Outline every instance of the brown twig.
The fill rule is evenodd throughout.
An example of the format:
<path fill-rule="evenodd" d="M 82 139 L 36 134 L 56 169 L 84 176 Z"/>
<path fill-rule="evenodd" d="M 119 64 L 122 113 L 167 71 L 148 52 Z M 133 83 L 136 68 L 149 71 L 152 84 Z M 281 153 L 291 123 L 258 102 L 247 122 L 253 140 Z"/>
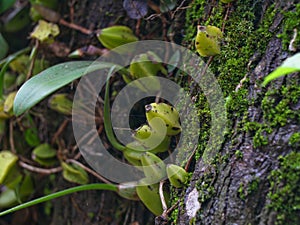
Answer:
<path fill-rule="evenodd" d="M 53 138 L 51 140 L 51 144 L 53 145 L 60 134 L 63 132 L 67 125 L 69 121 L 69 119 L 65 119 L 58 129 L 53 136 Z"/>
<path fill-rule="evenodd" d="M 33 52 L 32 57 L 28 71 L 28 72 L 26 76 L 26 81 L 31 77 L 33 72 L 34 66 L 36 59 L 38 49 L 40 44 L 39 40 L 36 39 L 35 42 L 35 46 L 33 48 Z"/>
<path fill-rule="evenodd" d="M 296 40 L 298 31 L 296 30 L 298 29 L 294 28 L 293 31 L 294 32 L 293 37 L 289 44 L 289 51 L 291 51 L 296 52 L 297 50 L 297 49 L 294 45 Z"/>
<path fill-rule="evenodd" d="M 79 141 L 77 141 L 77 144 L 73 147 L 72 151 L 74 151 L 78 148 L 79 144 L 81 144 L 87 137 L 93 133 L 93 130 L 91 130 L 88 132 L 84 135 L 83 135 Z"/>
<path fill-rule="evenodd" d="M 66 20 L 62 19 L 60 14 L 57 12 L 41 5 L 34 5 L 33 7 L 41 14 L 44 19 L 53 23 L 58 23 L 65 26 L 79 31 L 85 34 L 89 35 L 93 33 L 93 31 L 85 28 L 79 25 L 75 24 L 71 22 L 67 22 Z"/>
<path fill-rule="evenodd" d="M 74 11 L 75 0 L 71 0 L 69 3 L 70 15 L 70 20 L 72 24 L 74 21 L 74 13 L 75 9 Z"/>
<path fill-rule="evenodd" d="M 189 8 L 192 6 L 187 7 L 183 7 L 184 3 L 185 5 L 186 0 L 182 0 L 184 1 L 181 1 L 180 5 L 172 12 L 171 11 L 171 16 L 170 16 L 172 20 L 174 18 L 176 13 L 180 10 L 187 9 L 185 8 Z"/>
<path fill-rule="evenodd" d="M 93 31 L 85 28 L 76 24 L 65 21 L 67 20 L 61 19 L 60 18 L 59 23 L 65 26 L 73 29 L 76 30 L 80 31 L 80 32 L 85 34 L 90 35 L 94 32 Z"/>
<path fill-rule="evenodd" d="M 222 26 L 222 30 L 220 31 L 224 32 L 225 28 L 225 25 L 229 15 L 229 13 L 232 3 L 228 3 L 226 12 L 225 16 L 223 20 L 224 21 Z"/>
<path fill-rule="evenodd" d="M 190 165 L 194 155 L 198 147 L 196 145 L 195 147 L 188 159 L 186 164 L 184 168 L 187 172 Z"/>
<path fill-rule="evenodd" d="M 16 151 L 14 143 L 13 130 L 13 122 L 14 121 L 10 120 L 9 127 L 9 139 L 11 151 L 12 153 L 16 154 Z"/>
<path fill-rule="evenodd" d="M 19 161 L 19 165 L 23 168 L 33 172 L 44 174 L 48 174 L 47 175 L 60 172 L 61 170 L 62 172 L 62 167 L 59 166 L 59 167 L 47 169 L 36 167 L 28 164 L 22 161 Z"/>
<path fill-rule="evenodd" d="M 165 212 L 166 214 L 167 215 L 176 208 L 179 204 L 180 200 L 179 200 Z"/>
<path fill-rule="evenodd" d="M 107 184 L 111 184 L 112 183 L 108 180 L 101 176 L 97 173 L 91 169 L 87 167 L 79 162 L 73 159 L 67 159 L 66 162 L 70 162 L 75 164 L 79 166 L 89 173 L 96 177 L 103 182 Z"/>
<path fill-rule="evenodd" d="M 163 211 L 163 216 L 164 214 L 167 210 L 168 209 L 167 206 L 164 195 L 163 190 L 163 186 L 165 182 L 165 180 L 161 180 L 163 181 L 160 181 L 159 186 L 159 193 L 162 205 Z"/>
<path fill-rule="evenodd" d="M 141 19 L 138 19 L 135 27 L 135 34 L 138 36 L 140 36 L 140 31 Z"/>

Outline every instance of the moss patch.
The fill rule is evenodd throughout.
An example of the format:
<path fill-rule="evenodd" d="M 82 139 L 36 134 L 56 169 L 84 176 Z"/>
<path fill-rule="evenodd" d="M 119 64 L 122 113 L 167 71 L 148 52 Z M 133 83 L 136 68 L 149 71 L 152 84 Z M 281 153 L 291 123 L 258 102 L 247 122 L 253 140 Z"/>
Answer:
<path fill-rule="evenodd" d="M 281 156 L 279 157 L 280 163 L 280 168 L 272 172 L 269 178 L 271 186 L 268 196 L 271 201 L 269 207 L 277 213 L 276 218 L 276 225 L 289 224 L 294 225 L 299 224 L 300 218 L 300 188 L 299 190 L 300 182 L 300 152 L 292 152 L 285 157 Z"/>
<path fill-rule="evenodd" d="M 296 84 L 289 86 L 282 86 L 280 90 L 273 89 L 267 92 L 261 104 L 264 114 L 264 120 L 268 123 L 270 127 L 280 127 L 284 126 L 289 122 L 293 121 L 300 122 L 300 118 L 298 110 L 293 110 L 293 105 L 297 103 L 299 99 L 300 93 L 300 85 Z"/>
<path fill-rule="evenodd" d="M 289 48 L 290 43 L 296 32 L 296 38 L 293 45 L 294 48 L 299 50 L 300 48 L 300 19 L 299 21 L 300 15 L 300 3 L 299 3 L 295 6 L 294 10 L 287 12 L 284 13 L 284 17 L 285 17 L 283 22 L 284 26 L 283 27 L 283 31 L 278 37 L 282 39 L 283 46 L 285 50 L 288 50 Z"/>
<path fill-rule="evenodd" d="M 229 10 L 228 20 L 224 21 L 228 5 L 220 2 L 215 2 L 214 5 L 210 5 L 204 0 L 195 0 L 187 11 L 186 26 L 186 33 L 185 44 L 193 49 L 195 48 L 193 42 L 196 35 L 196 30 L 197 24 L 206 25 L 213 25 L 222 28 L 225 24 L 224 37 L 224 42 L 221 48 L 221 54 L 215 57 L 211 63 L 210 68 L 217 78 L 220 85 L 227 100 L 226 104 L 228 111 L 228 121 L 233 121 L 237 118 L 247 116 L 247 110 L 252 103 L 248 98 L 248 77 L 245 78 L 239 90 L 235 91 L 240 82 L 249 72 L 251 66 L 248 63 L 254 55 L 260 55 L 256 52 L 258 48 L 261 54 L 264 52 L 267 45 L 276 30 L 268 31 L 276 15 L 280 10 L 273 5 L 264 13 L 262 22 L 257 27 L 256 13 L 261 11 L 261 3 L 256 3 L 250 0 L 246 1 L 236 1 Z M 200 131 L 199 144 L 200 156 L 204 149 L 210 133 L 209 126 L 210 110 L 203 94 L 199 94 L 198 99 L 198 106 L 200 118 L 203 125 Z M 203 58 L 204 62 L 208 59 Z"/>
<path fill-rule="evenodd" d="M 254 67 L 255 62 L 261 55 L 265 53 L 266 48 L 272 38 L 279 32 L 280 26 L 280 21 L 274 24 L 274 18 L 282 13 L 288 18 L 284 18 L 285 22 L 295 15 L 283 12 L 278 3 L 270 6 L 264 11 L 264 1 L 246 0 L 247 1 L 238 0 L 233 2 L 229 9 L 228 17 L 225 22 L 224 19 L 229 5 L 218 1 L 194 0 L 188 9 L 186 15 L 186 26 L 185 31 L 186 35 L 183 45 L 195 51 L 194 42 L 198 24 L 203 25 L 212 25 L 222 28 L 225 24 L 224 35 L 224 41 L 221 47 L 221 54 L 214 57 L 212 62 L 209 67 L 216 77 L 223 91 L 224 98 L 226 98 L 226 106 L 228 114 L 228 127 L 227 137 L 229 137 L 235 132 L 248 132 L 253 139 L 254 148 L 268 144 L 268 136 L 276 128 L 284 126 L 294 121 L 299 121 L 299 116 L 293 108 L 299 98 L 299 85 L 295 83 L 284 86 L 278 90 L 277 89 L 269 91 L 264 95 L 259 95 L 255 100 L 249 98 L 249 76 Z M 195 105 L 199 111 L 199 116 L 201 124 L 199 135 L 199 140 L 198 151 L 196 154 L 196 160 L 201 157 L 210 136 L 210 117 L 211 113 L 205 95 L 198 89 L 194 97 L 196 101 Z M 199 193 L 199 200 L 202 204 L 209 199 L 215 192 L 211 184 L 212 179 L 211 174 L 206 174 L 197 182 L 196 186 Z M 256 180 L 246 185 L 241 185 L 239 192 L 240 196 L 245 198 L 251 193 L 256 191 L 259 185 L 260 181 Z M 249 107 L 261 108 L 263 112 L 262 122 L 250 122 L 248 116 Z M 288 26 L 285 24 L 284 33 L 289 34 L 285 36 L 280 37 L 289 44 L 291 37 L 291 27 L 295 27 L 291 22 Z M 295 147 L 299 143 L 300 135 L 294 134 L 290 139 L 290 144 L 294 143 Z M 243 158 L 243 152 L 237 151 L 232 153 L 238 158 Z M 223 157 L 217 156 L 224 161 L 232 156 L 228 154 Z M 222 160 L 216 160 L 211 167 L 215 167 Z M 239 121 L 239 124 L 233 124 L 233 121 Z M 207 62 L 209 58 L 202 58 Z M 298 3 L 296 11 L 299 9 Z M 174 198 L 179 195 L 174 194 Z"/>
<path fill-rule="evenodd" d="M 294 147 L 300 147 L 300 132 L 295 132 L 297 133 L 292 134 L 290 138 L 289 139 L 289 144 Z"/>

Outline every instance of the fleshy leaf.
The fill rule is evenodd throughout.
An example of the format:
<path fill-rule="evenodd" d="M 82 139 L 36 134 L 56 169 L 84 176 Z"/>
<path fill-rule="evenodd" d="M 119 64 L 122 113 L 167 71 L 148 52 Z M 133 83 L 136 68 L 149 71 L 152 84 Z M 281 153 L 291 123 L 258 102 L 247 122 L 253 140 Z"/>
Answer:
<path fill-rule="evenodd" d="M 8 51 L 8 45 L 6 41 L 0 32 L 0 50 L 1 48 L 0 55 L 0 59 L 4 58 Z"/>
<path fill-rule="evenodd" d="M 80 167 L 74 164 L 69 164 L 62 162 L 63 172 L 63 176 L 67 181 L 80 184 L 87 184 L 88 182 L 88 175 L 85 170 L 84 170 Z"/>
<path fill-rule="evenodd" d="M 160 4 L 159 9 L 160 7 L 161 12 L 167 12 L 175 8 L 176 4 L 177 4 L 177 0 L 160 0 Z"/>
<path fill-rule="evenodd" d="M 42 144 L 41 144 L 34 149 L 32 153 L 33 154 L 37 157 L 45 159 L 50 158 L 52 158 L 56 156 L 56 150 L 52 148 L 53 147 L 48 144 L 49 143 L 44 143 Z"/>
<path fill-rule="evenodd" d="M 0 154 L 0 184 L 2 184 L 5 178 L 9 172 L 12 167 L 13 166 L 14 166 L 18 159 L 18 157 L 11 152 L 9 151 L 1 151 Z"/>
<path fill-rule="evenodd" d="M 16 1 L 17 0 L 1 0 L 0 3 L 0 13 L 2 13 L 8 9 L 13 6 Z"/>
<path fill-rule="evenodd" d="M 21 180 L 18 185 L 19 185 L 19 188 L 17 189 L 13 189 L 7 188 L 0 196 L 0 208 L 12 207 L 13 206 L 17 204 L 19 200 L 24 200 L 25 197 L 30 195 L 33 191 L 33 185 L 31 177 L 29 175 L 25 175 Z"/>
<path fill-rule="evenodd" d="M 19 90 L 15 98 L 14 105 L 14 115 L 18 116 L 26 111 L 32 107 L 43 99 L 57 90 L 62 87 L 68 84 L 86 74 L 88 67 L 90 72 L 95 71 L 101 69 L 112 67 L 113 64 L 101 62 L 102 63 L 94 63 L 91 61 L 76 61 L 74 62 L 68 62 L 56 65 L 45 70 L 33 77 L 29 80 L 23 84 L 23 85 Z"/>
<path fill-rule="evenodd" d="M 52 43 L 53 42 L 55 37 L 60 33 L 59 28 L 56 24 L 50 23 L 47 22 L 43 20 L 39 20 L 39 22 L 30 36 L 33 38 L 37 39 L 42 42 Z"/>
<path fill-rule="evenodd" d="M 300 71 L 300 53 L 298 53 L 293 56 L 287 59 L 283 62 L 281 66 L 279 66 L 276 70 L 271 73 L 264 79 L 263 86 L 267 85 L 269 82 L 277 78 L 285 75 L 291 73 L 295 72 Z"/>

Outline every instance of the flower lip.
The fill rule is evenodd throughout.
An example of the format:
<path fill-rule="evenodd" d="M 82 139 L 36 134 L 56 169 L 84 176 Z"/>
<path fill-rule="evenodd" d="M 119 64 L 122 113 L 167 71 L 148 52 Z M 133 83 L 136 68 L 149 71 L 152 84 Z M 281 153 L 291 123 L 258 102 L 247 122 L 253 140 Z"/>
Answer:
<path fill-rule="evenodd" d="M 203 32 L 207 31 L 206 30 L 206 27 L 204 26 L 198 25 L 197 29 L 198 27 L 198 31 Z"/>
<path fill-rule="evenodd" d="M 147 113 L 148 112 L 152 110 L 152 108 L 151 104 L 147 104 L 149 105 L 145 105 L 145 109 Z"/>

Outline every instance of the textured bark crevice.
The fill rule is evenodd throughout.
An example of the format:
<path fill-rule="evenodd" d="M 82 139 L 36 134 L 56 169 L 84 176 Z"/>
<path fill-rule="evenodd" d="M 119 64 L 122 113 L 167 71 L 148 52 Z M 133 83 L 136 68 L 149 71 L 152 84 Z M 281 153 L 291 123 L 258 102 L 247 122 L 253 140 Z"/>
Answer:
<path fill-rule="evenodd" d="M 167 19 L 167 27 L 180 33 L 175 40 L 180 40 L 185 32 L 186 39 L 184 45 L 193 50 L 193 40 L 197 25 L 215 25 L 221 28 L 225 23 L 224 41 L 221 54 L 214 58 L 210 67 L 224 90 L 224 98 L 231 97 L 225 101 L 235 106 L 228 106 L 228 130 L 218 153 L 209 165 L 200 158 L 196 163 L 190 183 L 186 189 L 175 189 L 174 203 L 181 199 L 178 214 L 175 209 L 169 219 L 168 224 L 241 225 L 276 225 L 281 209 L 273 208 L 270 194 L 285 185 L 284 180 L 271 174 L 282 167 L 279 156 L 286 156 L 293 151 L 299 152 L 299 141 L 296 147 L 291 144 L 291 136 L 298 132 L 300 137 L 300 116 L 294 116 L 300 109 L 300 93 L 298 93 L 298 102 L 288 102 L 286 107 L 293 116 L 285 115 L 281 121 L 276 114 L 285 113 L 279 109 L 273 113 L 271 109 L 291 95 L 291 90 L 299 85 L 299 75 L 295 74 L 278 78 L 266 87 L 261 86 L 262 79 L 279 66 L 285 59 L 293 54 L 284 47 L 283 38 L 277 37 L 284 32 L 284 26 L 295 21 L 285 20 L 285 13 L 295 9 L 300 4 L 298 0 L 236 0 L 230 4 L 223 4 L 215 0 L 194 0 L 185 2 L 196 5 L 184 7 L 171 17 L 168 13 L 164 14 Z M 51 221 L 46 221 L 53 225 L 59 224 L 88 225 L 126 224 L 137 225 L 153 224 L 154 217 L 141 202 L 130 201 L 120 197 L 115 193 L 107 191 L 88 191 L 76 193 L 51 201 Z M 125 24 L 133 28 L 139 23 L 129 18 L 123 8 L 123 0 L 104 1 L 94 0 L 63 1 L 60 12 L 67 21 L 71 21 L 91 30 L 95 30 L 115 24 Z M 63 26 L 58 39 L 72 50 L 93 44 L 100 45 L 95 35 L 89 36 Z M 163 33 L 161 15 L 156 14 L 152 19 L 142 19 L 140 32 L 143 39 L 162 39 Z M 191 217 L 187 208 L 193 209 L 194 205 L 187 205 L 191 194 L 195 189 L 199 195 L 196 200 L 201 205 L 194 218 Z M 55 191 L 66 189 L 72 185 L 59 175 L 55 179 Z M 209 110 L 205 109 L 201 119 L 201 129 L 208 133 L 210 119 Z M 36 205 L 33 211 L 40 217 L 46 216 L 44 205 Z M 191 9 L 196 11 L 191 13 L 185 28 L 180 16 Z M 200 133 L 199 150 L 198 155 L 205 147 L 204 141 L 210 139 Z M 40 224 L 45 223 L 45 218 L 40 218 L 31 223 Z M 281 224 L 296 224 L 283 217 Z M 69 11 L 70 3 L 74 4 L 74 18 Z M 72 131 L 70 127 L 65 135 L 72 136 Z M 206 107 L 199 101 L 199 111 Z M 300 196 L 284 196 L 289 200 Z M 212 96 L 217 103 L 220 96 Z M 300 220 L 300 213 L 292 221 Z M 52 63 L 63 59 L 55 57 Z M 228 19 L 224 20 L 228 8 Z M 197 87 L 193 88 L 193 94 L 197 91 Z M 92 178 L 90 182 L 100 182 Z M 43 194 L 44 190 L 39 190 L 39 195 Z M 162 220 L 156 224 L 166 224 Z M 189 84 L 180 84 L 186 88 Z M 283 95 L 283 89 L 289 90 Z M 157 4 L 160 0 L 152 0 Z M 299 207 L 300 203 L 291 207 Z M 289 201 L 281 200 L 284 204 Z M 297 173 L 300 176 L 299 166 Z M 299 20 L 300 15 L 294 19 Z M 198 97 L 196 92 L 194 100 Z M 221 73 L 226 70 L 226 75 Z M 45 140 L 51 139 L 45 136 Z M 242 63 L 243 69 L 239 68 Z"/>
<path fill-rule="evenodd" d="M 268 197 L 270 186 L 269 176 L 272 171 L 278 169 L 279 165 L 278 156 L 285 155 L 296 149 L 289 145 L 289 141 L 292 134 L 299 131 L 299 122 L 290 119 L 286 124 L 282 126 L 272 127 L 271 133 L 263 130 L 261 136 L 267 139 L 268 144 L 265 145 L 255 146 L 254 139 L 254 133 L 248 132 L 240 128 L 246 124 L 241 117 L 237 117 L 231 122 L 233 130 L 232 135 L 226 137 L 226 140 L 220 152 L 220 156 L 226 156 L 226 160 L 219 160 L 216 164 L 211 165 L 214 169 L 214 173 L 205 167 L 202 158 L 198 161 L 189 187 L 186 192 L 185 203 L 180 209 L 179 218 L 179 224 L 188 224 L 192 223 L 199 224 L 235 224 L 240 225 L 245 224 L 275 224 L 277 213 L 268 207 L 270 200 Z M 257 49 L 256 53 L 248 60 L 248 65 L 253 67 L 246 75 L 249 79 L 248 84 L 240 84 L 247 86 L 248 99 L 249 105 L 246 113 L 247 121 L 259 124 L 266 123 L 262 102 L 267 92 L 272 89 L 279 90 L 284 86 L 289 86 L 289 80 L 297 80 L 297 76 L 291 76 L 283 77 L 273 81 L 272 85 L 267 88 L 261 87 L 259 83 L 263 78 L 279 66 L 290 54 L 282 48 L 282 40 L 276 36 L 282 32 L 282 27 L 286 24 L 282 23 L 284 17 L 282 13 L 278 12 L 274 18 L 269 28 L 268 28 L 273 37 L 270 40 L 265 50 L 261 49 Z M 197 214 L 196 218 L 192 219 L 186 214 L 186 199 L 189 193 L 196 187 L 200 194 L 199 200 L 201 207 Z M 211 175 L 216 176 L 215 181 L 209 188 L 213 188 L 214 192 L 204 201 L 200 199 L 203 198 L 202 189 L 203 182 L 199 182 Z M 254 20 L 260 22 L 254 26 L 259 28 L 259 23 L 263 22 L 265 13 L 273 2 L 269 1 L 265 1 L 263 7 L 262 13 L 256 13 L 257 18 Z M 284 11 L 293 8 L 296 1 L 275 1 L 275 7 L 280 7 Z M 284 96 L 280 96 L 276 101 L 280 101 Z"/>

